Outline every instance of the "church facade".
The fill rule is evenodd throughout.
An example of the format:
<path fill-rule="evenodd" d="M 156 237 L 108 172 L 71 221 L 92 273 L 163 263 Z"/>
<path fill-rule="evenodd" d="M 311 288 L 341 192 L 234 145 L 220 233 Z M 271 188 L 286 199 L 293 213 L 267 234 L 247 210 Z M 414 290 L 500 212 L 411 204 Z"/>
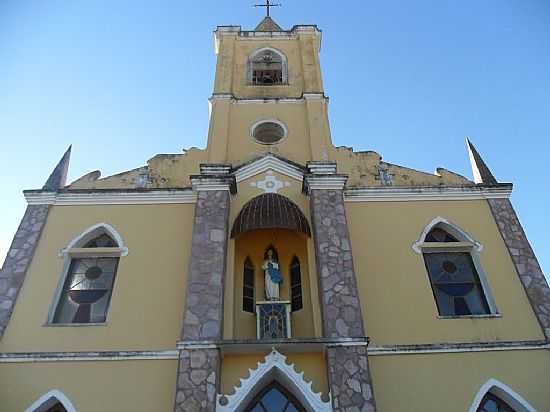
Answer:
<path fill-rule="evenodd" d="M 69 148 L 42 189 L 24 191 L 28 206 L 0 274 L 0 410 L 8 412 L 102 411 L 321 412 L 541 412 L 550 411 L 550 289 L 509 199 L 513 184 L 498 182 L 471 142 L 467 142 L 474 180 L 441 168 L 432 174 L 385 162 L 377 152 L 359 152 L 332 144 L 320 63 L 321 32 L 315 25 L 298 25 L 286 31 L 268 16 L 252 31 L 236 26 L 219 26 L 214 34 L 217 61 L 206 148 L 155 156 L 144 166 L 106 178 L 96 170 L 68 184 Z"/>

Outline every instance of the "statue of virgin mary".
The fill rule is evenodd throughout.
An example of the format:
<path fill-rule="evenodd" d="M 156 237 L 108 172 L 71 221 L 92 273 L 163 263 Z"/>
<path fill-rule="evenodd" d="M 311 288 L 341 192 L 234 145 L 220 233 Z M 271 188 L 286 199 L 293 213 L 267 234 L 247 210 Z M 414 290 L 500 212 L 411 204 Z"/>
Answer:
<path fill-rule="evenodd" d="M 279 269 L 279 265 L 274 255 L 274 250 L 270 247 L 266 253 L 266 259 L 262 267 L 264 271 L 265 275 L 265 294 L 267 300 L 272 300 L 276 301 L 280 300 L 280 294 L 279 287 L 283 280 Z"/>

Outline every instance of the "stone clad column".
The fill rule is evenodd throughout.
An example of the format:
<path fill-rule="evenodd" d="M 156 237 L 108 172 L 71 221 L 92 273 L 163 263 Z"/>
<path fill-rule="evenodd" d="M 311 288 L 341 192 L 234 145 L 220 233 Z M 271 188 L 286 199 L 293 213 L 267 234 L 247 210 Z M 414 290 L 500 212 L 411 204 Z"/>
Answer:
<path fill-rule="evenodd" d="M 49 205 L 29 205 L 19 226 L 6 257 L 4 264 L 0 272 L 0 338 L 2 337 L 11 317 L 17 297 L 22 286 L 33 256 L 48 215 Z"/>
<path fill-rule="evenodd" d="M 361 308 L 354 269 L 350 237 L 344 204 L 343 191 L 348 176 L 336 174 L 336 164 L 329 162 L 310 162 L 308 165 L 310 173 L 304 181 L 305 190 L 309 193 L 312 217 L 312 222 L 319 284 L 324 336 L 336 339 L 336 343 L 328 347 L 327 352 L 328 374 L 334 412 L 354 411 L 371 412 L 376 410 L 366 344 L 349 343 L 350 338 L 365 338 Z"/>
<path fill-rule="evenodd" d="M 201 165 L 201 175 L 191 177 L 193 186 L 197 193 L 197 201 L 195 211 L 184 316 L 181 339 L 174 411 L 181 412 L 214 412 L 220 377 L 220 354 L 216 343 L 222 339 L 224 282 L 228 236 L 228 223 L 230 203 L 230 193 L 235 187 L 234 179 L 229 175 L 230 165 Z"/>
<path fill-rule="evenodd" d="M 31 196 L 34 200 L 29 202 L 26 211 L 15 235 L 0 272 L 0 338 L 1 340 L 11 318 L 19 291 L 23 285 L 25 278 L 47 218 L 51 202 L 51 197 L 55 198 L 55 192 L 64 187 L 66 183 L 71 151 L 70 146 L 55 167 L 41 190 L 25 191 L 28 200 Z"/>
<path fill-rule="evenodd" d="M 521 282 L 537 318 L 544 332 L 546 340 L 550 340 L 550 289 L 536 257 L 509 199 L 488 199 L 489 205 L 506 246 L 509 252 Z"/>

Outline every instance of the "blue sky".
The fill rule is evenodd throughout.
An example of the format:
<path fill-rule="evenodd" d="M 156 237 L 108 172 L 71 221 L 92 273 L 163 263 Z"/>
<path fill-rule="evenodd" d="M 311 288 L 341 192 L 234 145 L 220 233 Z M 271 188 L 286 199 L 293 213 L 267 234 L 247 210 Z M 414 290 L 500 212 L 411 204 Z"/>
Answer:
<path fill-rule="evenodd" d="M 326 92 L 331 97 L 330 116 L 334 144 L 380 152 L 386 161 L 428 171 L 441 166 L 471 177 L 464 137 L 470 136 L 499 180 L 515 183 L 513 201 L 546 273 L 550 271 L 549 223 L 547 219 L 550 140 L 550 4 L 547 0 L 473 0 L 357 1 L 335 2 L 282 0 L 284 7 L 273 10 L 274 19 L 284 27 L 302 23 L 316 23 L 323 31 L 322 61 Z M 2 200 L 0 207 L 0 255 L 3 259 L 26 205 L 20 191 L 41 186 L 67 146 L 73 144 L 70 180 L 98 168 L 104 176 L 143 165 L 155 153 L 177 153 L 188 146 L 205 146 L 208 116 L 207 100 L 212 90 L 215 61 L 212 32 L 216 25 L 235 24 L 252 29 L 262 17 L 262 10 L 251 7 L 253 0 L 198 2 L 178 0 L 137 1 L 87 0 L 1 0 L 0 5 L 0 145 Z"/>

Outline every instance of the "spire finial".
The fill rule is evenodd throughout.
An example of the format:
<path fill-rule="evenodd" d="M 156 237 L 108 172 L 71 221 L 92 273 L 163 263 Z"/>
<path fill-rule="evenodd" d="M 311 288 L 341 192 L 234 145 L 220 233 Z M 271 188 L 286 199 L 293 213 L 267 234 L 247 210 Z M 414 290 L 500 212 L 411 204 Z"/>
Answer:
<path fill-rule="evenodd" d="M 67 177 L 72 145 L 70 145 L 59 162 L 54 169 L 42 189 L 42 190 L 49 191 L 56 191 L 61 188 L 63 188 L 66 184 Z"/>
<path fill-rule="evenodd" d="M 264 4 L 255 4 L 254 7 L 266 7 L 266 16 L 269 17 L 270 17 L 270 8 L 273 7 L 280 7 L 283 5 L 279 3 L 276 3 L 274 4 L 269 1 L 271 0 L 266 0 L 266 3 Z"/>
<path fill-rule="evenodd" d="M 474 178 L 474 182 L 477 184 L 484 184 L 493 185 L 498 183 L 498 182 L 472 143 L 467 137 L 466 140 L 471 165 Z"/>

